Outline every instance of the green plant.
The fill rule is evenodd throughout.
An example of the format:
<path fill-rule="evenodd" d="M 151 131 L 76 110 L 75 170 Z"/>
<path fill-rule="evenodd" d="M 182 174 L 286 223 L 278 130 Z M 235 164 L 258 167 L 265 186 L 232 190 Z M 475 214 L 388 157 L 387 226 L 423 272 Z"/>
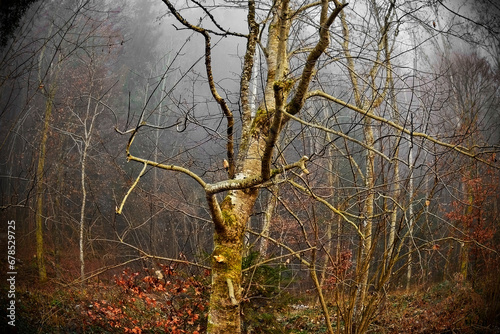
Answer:
<path fill-rule="evenodd" d="M 286 286 L 293 281 L 286 267 L 280 264 L 276 265 L 258 265 L 261 258 L 259 252 L 251 251 L 243 259 L 242 265 L 243 269 L 243 287 L 245 287 L 243 303 L 242 302 L 243 324 L 243 332 L 248 333 L 288 333 L 283 325 L 280 323 L 278 313 L 285 311 L 292 300 L 290 296 L 282 287 Z"/>

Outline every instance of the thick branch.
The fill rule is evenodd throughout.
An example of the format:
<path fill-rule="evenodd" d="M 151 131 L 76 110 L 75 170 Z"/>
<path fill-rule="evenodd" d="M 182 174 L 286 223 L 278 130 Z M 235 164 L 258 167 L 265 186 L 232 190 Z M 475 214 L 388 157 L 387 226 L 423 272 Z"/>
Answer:
<path fill-rule="evenodd" d="M 224 33 L 223 34 L 219 34 L 213 31 L 209 31 L 212 33 L 219 35 L 231 35 L 241 37 L 249 37 L 247 36 L 239 33 L 231 32 L 223 28 L 214 17 L 208 9 L 199 2 L 195 0 L 190 0 L 193 2 L 201 8 L 210 19 L 215 26 L 220 30 Z"/>
<path fill-rule="evenodd" d="M 328 9 L 328 1 L 323 1 L 319 34 L 319 40 L 315 47 L 309 55 L 307 60 L 294 96 L 287 108 L 288 113 L 295 115 L 301 110 L 306 98 L 310 82 L 314 73 L 314 69 L 319 58 L 325 51 L 329 44 L 329 29 L 337 16 L 348 3 L 337 5 L 328 18 L 326 18 L 326 13 Z"/>
<path fill-rule="evenodd" d="M 267 180 L 270 178 L 271 170 L 270 168 L 271 164 L 272 154 L 276 143 L 279 137 L 281 131 L 282 115 L 283 108 L 286 90 L 283 83 L 279 82 L 275 82 L 274 86 L 275 100 L 275 107 L 276 109 L 269 129 L 269 133 L 266 140 L 266 144 L 262 158 L 261 165 L 261 173 L 263 180 Z"/>
<path fill-rule="evenodd" d="M 216 194 L 210 194 L 208 192 L 206 196 L 207 202 L 211 216 L 216 229 L 223 230 L 224 230 L 224 220 L 220 206 L 215 195 Z"/>
<path fill-rule="evenodd" d="M 219 94 L 215 86 L 213 75 L 211 57 L 211 44 L 210 33 L 216 33 L 190 23 L 177 11 L 174 5 L 167 0 L 163 0 L 163 1 L 178 21 L 186 27 L 203 35 L 205 42 L 205 67 L 208 81 L 211 93 L 214 98 L 220 106 L 227 120 L 227 154 L 229 165 L 228 173 L 230 178 L 233 178 L 235 173 L 234 160 L 234 139 L 233 137 L 234 121 L 233 115 L 226 102 Z M 222 28 L 218 26 L 220 30 Z"/>
<path fill-rule="evenodd" d="M 173 4 L 168 0 L 162 0 L 167 6 L 176 19 L 183 25 L 187 28 L 199 32 L 206 31 L 215 35 L 222 36 L 226 36 L 230 35 L 240 37 L 246 37 L 246 35 L 228 31 L 223 28 L 216 22 L 214 18 L 205 7 L 201 5 L 201 3 L 194 1 L 193 2 L 197 4 L 210 18 L 217 28 L 223 32 L 218 32 L 200 27 L 192 24 L 187 21 L 177 10 Z"/>
<path fill-rule="evenodd" d="M 233 135 L 234 123 L 234 119 L 232 111 L 229 108 L 226 102 L 218 93 L 215 86 L 212 69 L 211 60 L 211 46 L 209 33 L 205 29 L 202 33 L 205 39 L 205 66 L 207 74 L 208 81 L 212 95 L 217 102 L 220 106 L 227 120 L 227 144 L 226 144 L 229 167 L 228 174 L 229 172 L 229 178 L 234 178 L 235 173 L 234 158 L 234 140 Z"/>
<path fill-rule="evenodd" d="M 262 177 L 262 174 L 257 176 L 253 176 L 242 179 L 232 179 L 223 181 L 213 184 L 206 184 L 205 188 L 207 195 L 214 195 L 214 194 L 230 190 L 237 190 L 246 189 L 254 187 L 259 186 L 268 181 Z M 271 170 L 270 174 L 270 178 L 271 178 L 284 172 L 295 168 L 299 168 L 306 174 L 310 173 L 305 166 L 305 162 L 309 160 L 308 156 L 303 156 L 300 160 L 292 164 L 287 165 L 280 168 Z"/>
<path fill-rule="evenodd" d="M 128 197 L 138 183 L 140 179 L 145 172 L 147 167 L 147 164 L 145 163 L 142 170 L 141 171 L 135 181 L 129 189 L 124 197 L 120 206 L 116 208 L 116 212 L 117 214 L 121 214 L 123 209 L 123 207 Z"/>
<path fill-rule="evenodd" d="M 243 133 L 247 133 L 252 121 L 251 116 L 252 110 L 250 110 L 249 95 L 249 84 L 251 80 L 253 67 L 254 66 L 257 41 L 259 33 L 259 27 L 255 20 L 255 0 L 250 0 L 248 3 L 249 8 L 247 17 L 249 30 L 245 56 L 240 84 L 240 94 L 242 109 L 242 121 Z"/>
<path fill-rule="evenodd" d="M 344 52 L 345 57 L 347 61 L 347 67 L 353 88 L 354 99 L 357 106 L 361 106 L 362 104 L 361 95 L 359 90 L 359 86 L 357 80 L 354 63 L 353 57 L 351 55 L 349 47 L 350 38 L 349 35 L 349 29 L 347 23 L 346 16 L 345 18 L 345 13 L 341 13 L 341 22 L 343 34 L 343 38 L 344 40 L 342 44 L 342 48 Z"/>
<path fill-rule="evenodd" d="M 135 161 L 143 163 L 143 164 L 162 169 L 180 172 L 189 176 L 199 183 L 203 188 L 207 188 L 207 183 L 199 176 L 190 170 L 179 166 L 160 163 L 154 161 L 133 156 L 133 155 L 128 154 L 127 159 L 130 161 Z"/>

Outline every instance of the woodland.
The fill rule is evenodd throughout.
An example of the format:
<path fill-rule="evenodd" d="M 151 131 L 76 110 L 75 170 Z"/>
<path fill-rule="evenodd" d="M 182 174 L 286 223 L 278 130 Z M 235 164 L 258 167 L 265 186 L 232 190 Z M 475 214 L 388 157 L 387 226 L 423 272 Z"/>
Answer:
<path fill-rule="evenodd" d="M 500 39 L 500 4 L 493 0 L 303 0 L 117 0 L 5 1 L 0 2 L 0 273 L 1 329 L 6 333 L 233 333 L 500 333 Z"/>

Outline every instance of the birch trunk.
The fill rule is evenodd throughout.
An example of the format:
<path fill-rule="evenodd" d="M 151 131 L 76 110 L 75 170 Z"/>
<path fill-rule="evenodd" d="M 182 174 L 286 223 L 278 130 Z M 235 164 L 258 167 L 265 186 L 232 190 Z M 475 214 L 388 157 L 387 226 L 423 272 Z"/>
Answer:
<path fill-rule="evenodd" d="M 409 208 L 408 213 L 409 217 L 409 221 L 408 226 L 409 230 L 408 249 L 408 260 L 406 289 L 408 293 L 409 292 L 411 285 L 412 268 L 413 256 L 412 257 L 414 239 L 413 241 L 414 214 L 413 211 L 413 202 L 412 204 L 414 194 L 413 171 L 414 166 L 413 157 L 413 148 L 410 140 L 409 157 L 409 182 L 408 186 Z"/>
<path fill-rule="evenodd" d="M 270 188 L 269 198 L 268 198 L 264 215 L 262 231 L 261 232 L 261 237 L 259 249 L 260 256 L 263 258 L 267 258 L 268 243 L 268 239 L 270 228 L 271 221 L 274 211 L 276 207 L 278 197 L 278 187 L 275 185 Z"/>
<path fill-rule="evenodd" d="M 80 277 L 82 286 L 84 285 L 85 279 L 85 270 L 84 247 L 84 239 L 85 217 L 86 199 L 87 195 L 85 182 L 86 172 L 87 146 L 88 143 L 84 140 L 82 151 L 81 164 L 81 175 L 82 197 L 79 227 L 79 246 L 80 268 Z"/>
<path fill-rule="evenodd" d="M 371 150 L 366 150 L 366 161 L 365 188 L 367 192 L 367 195 L 365 199 L 363 213 L 364 219 L 361 230 L 365 238 L 361 242 L 361 256 L 360 260 L 361 264 L 360 294 L 359 301 L 359 311 L 363 310 L 367 292 L 368 290 L 368 280 L 370 268 L 370 262 L 371 258 L 370 254 L 372 246 L 372 229 L 374 209 L 374 165 L 375 153 Z M 367 118 L 364 125 L 365 139 L 365 144 L 369 147 L 374 147 L 374 138 L 371 120 Z"/>

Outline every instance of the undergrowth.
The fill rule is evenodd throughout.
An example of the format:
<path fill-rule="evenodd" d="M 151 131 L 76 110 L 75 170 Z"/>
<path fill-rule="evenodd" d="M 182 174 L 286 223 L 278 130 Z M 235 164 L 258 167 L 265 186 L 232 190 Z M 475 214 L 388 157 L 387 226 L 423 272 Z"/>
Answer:
<path fill-rule="evenodd" d="M 196 277 L 182 274 L 168 266 L 160 266 L 158 270 L 147 269 L 140 271 L 125 270 L 109 284 L 64 287 L 36 286 L 20 286 L 16 292 L 16 333 L 184 333 L 205 333 L 209 287 L 209 273 Z M 482 285 L 475 288 L 457 276 L 453 280 L 445 281 L 424 289 L 420 287 L 411 292 L 397 291 L 388 295 L 369 331 L 371 333 L 389 334 L 396 333 L 484 333 L 489 334 L 500 333 L 497 310 L 499 305 L 493 298 L 497 297 L 499 280 L 493 276 Z M 242 303 L 243 334 L 284 334 L 327 333 L 326 327 L 320 308 L 314 304 L 309 296 L 301 299 L 272 287 L 285 276 L 282 268 L 269 267 L 253 273 L 252 280 L 247 277 L 245 298 Z M 331 303 L 332 324 L 336 326 L 334 303 Z M 4 325 L 0 332 L 10 333 Z M 2 299 L 7 295 L 6 291 L 1 291 Z"/>
<path fill-rule="evenodd" d="M 402 292 L 390 294 L 379 315 L 372 326 L 372 333 L 417 333 L 421 334 L 446 333 L 500 333 L 500 328 L 494 323 L 489 322 L 485 317 L 485 310 L 489 307 L 485 298 L 473 289 L 470 284 L 461 279 L 460 275 L 456 275 L 453 280 L 441 282 L 423 290 L 419 289 L 411 293 Z"/>

